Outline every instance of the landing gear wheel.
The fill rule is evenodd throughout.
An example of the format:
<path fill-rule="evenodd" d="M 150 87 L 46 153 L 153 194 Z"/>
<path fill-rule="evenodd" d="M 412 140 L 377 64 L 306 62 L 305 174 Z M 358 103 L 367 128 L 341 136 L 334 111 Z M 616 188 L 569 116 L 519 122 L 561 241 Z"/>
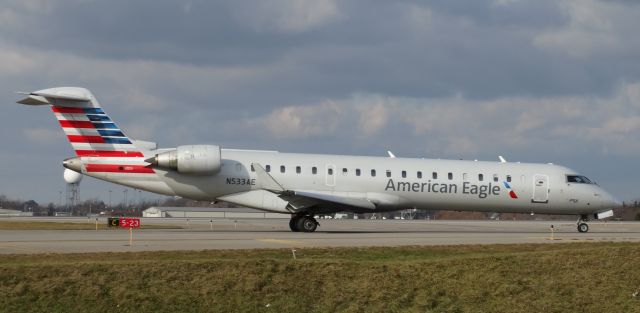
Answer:
<path fill-rule="evenodd" d="M 304 216 L 297 219 L 295 225 L 298 230 L 298 231 L 307 232 L 314 232 L 318 226 L 318 222 L 312 217 L 308 216 Z"/>
<path fill-rule="evenodd" d="M 298 221 L 300 218 L 296 216 L 292 216 L 289 222 L 289 226 L 292 232 L 297 232 L 301 231 L 297 228 Z"/>
<path fill-rule="evenodd" d="M 589 228 L 588 224 L 584 223 L 579 223 L 577 227 L 577 229 L 580 233 L 584 233 L 588 232 Z"/>

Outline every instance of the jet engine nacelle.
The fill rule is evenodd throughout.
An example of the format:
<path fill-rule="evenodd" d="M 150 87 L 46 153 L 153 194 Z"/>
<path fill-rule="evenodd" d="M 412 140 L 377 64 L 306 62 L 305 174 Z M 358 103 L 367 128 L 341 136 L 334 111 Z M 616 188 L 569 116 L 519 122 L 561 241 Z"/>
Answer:
<path fill-rule="evenodd" d="M 174 150 L 158 154 L 149 161 L 160 168 L 171 169 L 183 174 L 202 175 L 213 175 L 219 172 L 221 168 L 221 151 L 219 146 L 211 145 L 187 145 L 178 147 Z"/>

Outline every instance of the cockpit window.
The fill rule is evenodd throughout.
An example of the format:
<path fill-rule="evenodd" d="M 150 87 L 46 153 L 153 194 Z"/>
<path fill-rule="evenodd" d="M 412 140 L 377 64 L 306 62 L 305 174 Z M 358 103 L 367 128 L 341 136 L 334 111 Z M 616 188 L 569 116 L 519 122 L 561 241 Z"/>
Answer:
<path fill-rule="evenodd" d="M 577 175 L 567 175 L 567 182 L 570 183 L 589 184 L 594 184 L 594 182 L 593 182 L 586 177 L 585 176 Z"/>

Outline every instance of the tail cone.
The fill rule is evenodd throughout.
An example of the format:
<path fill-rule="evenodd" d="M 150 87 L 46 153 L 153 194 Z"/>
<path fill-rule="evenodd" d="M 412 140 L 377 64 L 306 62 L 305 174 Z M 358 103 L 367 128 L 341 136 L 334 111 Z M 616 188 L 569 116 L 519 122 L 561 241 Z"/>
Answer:
<path fill-rule="evenodd" d="M 73 158 L 69 158 L 64 160 L 63 162 L 63 166 L 68 169 L 75 171 L 79 173 L 82 173 L 82 163 L 79 157 L 75 157 Z"/>

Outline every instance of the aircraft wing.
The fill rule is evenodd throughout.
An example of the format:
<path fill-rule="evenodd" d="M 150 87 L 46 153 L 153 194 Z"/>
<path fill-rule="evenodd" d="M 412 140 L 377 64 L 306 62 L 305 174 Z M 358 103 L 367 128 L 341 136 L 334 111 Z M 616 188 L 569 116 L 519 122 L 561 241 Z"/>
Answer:
<path fill-rule="evenodd" d="M 288 201 L 290 205 L 298 209 L 303 209 L 319 205 L 326 206 L 345 207 L 349 207 L 361 209 L 373 210 L 376 208 L 375 204 L 363 197 L 341 195 L 337 195 L 326 192 L 295 190 L 284 189 L 258 162 L 251 165 L 254 167 L 257 177 L 256 185 L 263 189 L 274 193 L 284 200 Z"/>
<path fill-rule="evenodd" d="M 259 163 L 252 163 L 252 167 L 253 167 L 255 171 L 257 176 L 256 185 L 263 189 L 276 193 L 281 193 L 286 191 Z"/>
<path fill-rule="evenodd" d="M 322 193 L 317 192 L 301 191 L 293 191 L 293 197 L 313 199 L 321 202 L 325 202 L 339 204 L 344 206 L 348 206 L 373 210 L 377 207 L 373 203 L 366 199 L 362 198 L 348 197 Z M 291 197 L 289 196 L 284 194 L 284 197 Z"/>

